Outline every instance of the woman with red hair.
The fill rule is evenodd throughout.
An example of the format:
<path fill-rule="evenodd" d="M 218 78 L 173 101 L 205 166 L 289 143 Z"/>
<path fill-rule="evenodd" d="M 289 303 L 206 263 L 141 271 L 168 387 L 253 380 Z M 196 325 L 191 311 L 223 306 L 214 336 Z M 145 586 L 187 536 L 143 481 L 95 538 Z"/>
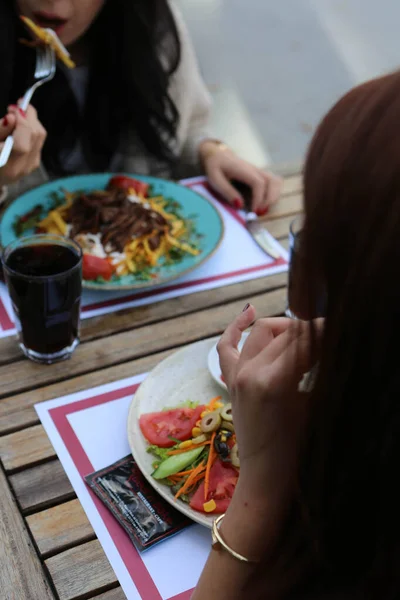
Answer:
<path fill-rule="evenodd" d="M 304 189 L 305 221 L 301 239 L 301 260 L 296 279 L 295 310 L 305 320 L 257 319 L 240 357 L 236 347 L 243 332 L 256 318 L 251 305 L 228 327 L 219 344 L 222 371 L 231 394 L 241 462 L 240 477 L 232 503 L 214 532 L 218 538 L 192 600 L 296 600 L 392 600 L 400 598 L 400 489 L 397 478 L 400 455 L 400 371 L 397 358 L 400 335 L 400 286 L 398 275 L 400 260 L 400 73 L 395 73 L 357 87 L 340 100 L 322 121 L 311 144 L 306 163 Z M 308 393 L 298 393 L 299 380 L 318 362 Z M 322 293 L 325 299 L 325 321 L 314 320 Z"/>

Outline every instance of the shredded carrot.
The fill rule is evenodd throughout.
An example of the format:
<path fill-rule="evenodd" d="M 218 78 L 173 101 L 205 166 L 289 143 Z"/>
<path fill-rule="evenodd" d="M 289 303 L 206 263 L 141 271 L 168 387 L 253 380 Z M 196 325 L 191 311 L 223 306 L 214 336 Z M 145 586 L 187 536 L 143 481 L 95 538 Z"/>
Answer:
<path fill-rule="evenodd" d="M 211 439 L 211 442 L 210 449 L 207 461 L 205 477 L 204 498 L 205 501 L 207 501 L 208 492 L 209 488 L 209 480 L 211 467 L 214 461 L 214 441 L 216 436 L 216 432 L 213 432 Z"/>
<path fill-rule="evenodd" d="M 216 403 L 221 400 L 222 397 L 220 396 L 216 396 L 218 397 L 213 398 L 207 406 L 207 410 L 212 411 L 213 411 Z"/>
<path fill-rule="evenodd" d="M 186 471 L 183 471 L 179 472 L 174 475 L 176 477 L 182 477 L 188 475 L 190 475 L 194 470 L 194 468 Z"/>
<path fill-rule="evenodd" d="M 193 487 L 194 486 L 198 483 L 204 479 L 205 475 L 205 470 L 200 473 L 200 474 L 196 476 L 192 482 Z"/>
<path fill-rule="evenodd" d="M 170 456 L 180 454 L 186 452 L 202 447 L 209 445 L 210 445 L 211 441 L 207 441 L 200 444 L 194 445 L 186 448 L 169 451 L 167 454 Z"/>
<path fill-rule="evenodd" d="M 197 475 L 203 470 L 204 470 L 204 462 L 200 463 L 188 477 L 186 481 L 180 489 L 175 496 L 175 499 L 177 499 L 183 494 L 190 488 L 191 488 L 193 482 Z"/>

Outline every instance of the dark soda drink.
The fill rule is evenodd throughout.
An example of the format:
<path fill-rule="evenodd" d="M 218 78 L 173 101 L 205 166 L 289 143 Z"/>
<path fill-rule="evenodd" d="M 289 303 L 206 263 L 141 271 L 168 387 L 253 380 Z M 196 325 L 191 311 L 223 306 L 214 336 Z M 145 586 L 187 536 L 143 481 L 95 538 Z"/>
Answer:
<path fill-rule="evenodd" d="M 73 241 L 55 236 L 40 235 L 22 239 L 7 248 L 3 257 L 5 277 L 14 311 L 22 349 L 29 358 L 48 363 L 69 357 L 79 341 L 79 318 L 82 283 L 81 260 L 81 249 Z"/>

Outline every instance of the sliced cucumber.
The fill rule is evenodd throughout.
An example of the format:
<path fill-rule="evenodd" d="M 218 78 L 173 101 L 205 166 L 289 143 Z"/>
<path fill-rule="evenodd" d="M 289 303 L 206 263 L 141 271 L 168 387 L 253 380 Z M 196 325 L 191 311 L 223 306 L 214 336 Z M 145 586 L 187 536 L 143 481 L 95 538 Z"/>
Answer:
<path fill-rule="evenodd" d="M 170 456 L 159 464 L 158 468 L 151 475 L 157 480 L 164 479 L 183 470 L 197 459 L 204 450 L 204 446 L 179 454 Z"/>

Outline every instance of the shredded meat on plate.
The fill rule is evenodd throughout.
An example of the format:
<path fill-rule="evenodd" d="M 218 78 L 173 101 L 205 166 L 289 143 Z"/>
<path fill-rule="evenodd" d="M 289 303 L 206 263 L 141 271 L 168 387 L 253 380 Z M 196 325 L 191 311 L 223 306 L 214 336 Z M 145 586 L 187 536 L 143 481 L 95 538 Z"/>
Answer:
<path fill-rule="evenodd" d="M 98 191 L 87 194 L 82 194 L 76 197 L 69 211 L 67 219 L 72 226 L 70 234 L 72 238 L 79 234 L 100 234 L 103 246 L 122 253 L 126 245 L 135 238 L 154 233 L 149 240 L 149 245 L 152 251 L 158 249 L 162 234 L 170 226 L 162 215 L 141 203 L 131 201 L 124 190 L 118 189 L 111 189 L 106 191 Z"/>

